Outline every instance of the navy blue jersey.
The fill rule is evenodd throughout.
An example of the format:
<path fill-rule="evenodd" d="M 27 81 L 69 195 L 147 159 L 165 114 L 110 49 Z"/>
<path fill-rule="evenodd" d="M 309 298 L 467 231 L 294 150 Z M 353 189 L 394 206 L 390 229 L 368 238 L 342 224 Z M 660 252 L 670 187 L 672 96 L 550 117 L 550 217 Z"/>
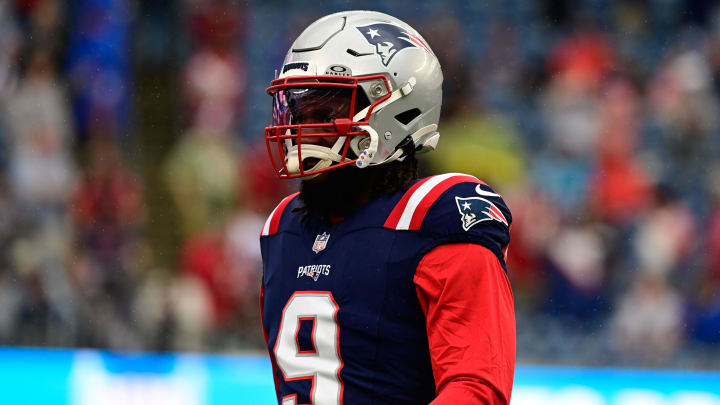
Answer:
<path fill-rule="evenodd" d="M 418 180 L 408 189 L 372 201 L 334 227 L 311 219 L 300 220 L 301 213 L 292 211 L 301 203 L 295 194 L 284 199 L 267 220 L 261 236 L 263 264 L 262 297 L 262 316 L 280 402 L 284 404 L 428 404 L 435 396 L 435 386 L 432 373 L 425 319 L 419 303 L 413 279 L 418 264 L 425 254 L 439 245 L 453 243 L 474 243 L 484 246 L 494 253 L 504 268 L 504 255 L 509 239 L 510 213 L 500 196 L 474 177 L 460 174 L 446 174 Z"/>

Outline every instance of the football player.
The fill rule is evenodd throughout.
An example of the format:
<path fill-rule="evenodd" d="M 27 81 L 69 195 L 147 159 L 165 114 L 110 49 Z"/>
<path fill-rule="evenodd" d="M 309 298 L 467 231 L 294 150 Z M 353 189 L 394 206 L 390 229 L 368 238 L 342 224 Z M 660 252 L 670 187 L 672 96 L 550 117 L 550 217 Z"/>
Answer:
<path fill-rule="evenodd" d="M 314 22 L 296 39 L 267 91 L 272 97 L 272 124 L 265 129 L 265 140 L 274 170 L 282 178 L 302 178 L 300 191 L 283 199 L 267 219 L 261 234 L 263 265 L 261 300 L 264 330 L 274 373 L 278 402 L 284 405 L 429 404 L 509 404 L 512 387 L 515 357 L 515 325 L 512 293 L 506 273 L 505 254 L 509 239 L 510 212 L 499 195 L 476 177 L 452 173 L 417 179 L 417 154 L 434 150 L 438 142 L 442 76 L 440 65 L 429 45 L 416 30 L 394 17 L 372 11 L 350 11 L 329 15 Z"/>

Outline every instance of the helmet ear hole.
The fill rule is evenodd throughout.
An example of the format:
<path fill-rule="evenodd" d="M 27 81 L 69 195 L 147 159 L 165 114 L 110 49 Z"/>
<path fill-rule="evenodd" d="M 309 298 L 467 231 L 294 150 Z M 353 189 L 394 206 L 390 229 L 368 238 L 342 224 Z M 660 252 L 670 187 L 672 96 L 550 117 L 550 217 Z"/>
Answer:
<path fill-rule="evenodd" d="M 412 108 L 414 109 L 407 110 L 401 113 L 396 115 L 395 118 L 397 121 L 404 125 L 408 125 L 411 122 L 416 118 L 421 115 L 421 111 L 417 108 Z"/>

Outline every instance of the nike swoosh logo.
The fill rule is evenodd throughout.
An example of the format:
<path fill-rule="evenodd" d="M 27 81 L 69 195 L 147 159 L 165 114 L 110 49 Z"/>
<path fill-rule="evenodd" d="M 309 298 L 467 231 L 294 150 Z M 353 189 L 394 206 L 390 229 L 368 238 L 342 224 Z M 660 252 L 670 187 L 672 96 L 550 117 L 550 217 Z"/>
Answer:
<path fill-rule="evenodd" d="M 498 197 L 502 197 L 499 194 L 486 191 L 481 188 L 481 184 L 478 184 L 475 189 L 476 193 L 482 196 Z"/>

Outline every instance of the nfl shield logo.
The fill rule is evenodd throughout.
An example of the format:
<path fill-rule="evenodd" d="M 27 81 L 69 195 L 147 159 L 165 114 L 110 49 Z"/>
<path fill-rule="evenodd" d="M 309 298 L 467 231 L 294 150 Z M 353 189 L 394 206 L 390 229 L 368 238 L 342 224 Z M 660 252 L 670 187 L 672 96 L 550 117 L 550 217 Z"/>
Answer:
<path fill-rule="evenodd" d="M 322 234 L 318 234 L 313 245 L 312 249 L 315 253 L 319 253 L 320 251 L 324 250 L 326 246 L 329 239 L 330 235 L 324 232 Z"/>

